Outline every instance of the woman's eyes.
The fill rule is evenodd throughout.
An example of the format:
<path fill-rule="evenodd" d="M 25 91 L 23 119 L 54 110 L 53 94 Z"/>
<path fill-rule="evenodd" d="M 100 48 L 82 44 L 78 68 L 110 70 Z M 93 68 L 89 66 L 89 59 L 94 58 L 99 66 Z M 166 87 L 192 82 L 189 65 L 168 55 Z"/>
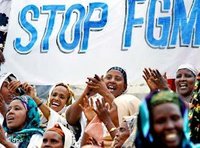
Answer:
<path fill-rule="evenodd" d="M 160 124 L 162 124 L 166 122 L 166 119 L 164 118 L 160 118 L 156 120 L 155 123 Z"/>
<path fill-rule="evenodd" d="M 15 107 L 11 108 L 13 107 L 8 108 L 7 112 L 8 112 L 12 109 L 17 110 L 21 110 L 21 107 L 15 106 L 17 107 Z"/>
<path fill-rule="evenodd" d="M 193 77 L 193 75 L 189 74 L 185 74 L 184 77 L 189 78 Z M 183 75 L 180 74 L 175 77 L 177 78 L 181 78 Z"/>
<path fill-rule="evenodd" d="M 57 97 L 57 96 L 62 99 L 65 99 L 65 96 L 64 95 L 60 95 L 55 93 L 56 94 L 52 94 L 53 97 Z"/>

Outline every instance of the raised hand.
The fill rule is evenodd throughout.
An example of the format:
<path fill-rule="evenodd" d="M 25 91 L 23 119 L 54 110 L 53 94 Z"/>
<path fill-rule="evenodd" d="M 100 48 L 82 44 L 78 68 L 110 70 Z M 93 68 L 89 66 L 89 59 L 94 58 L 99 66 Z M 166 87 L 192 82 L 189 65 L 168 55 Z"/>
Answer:
<path fill-rule="evenodd" d="M 0 143 L 3 144 L 6 142 L 5 132 L 4 131 L 2 126 L 0 124 Z"/>
<path fill-rule="evenodd" d="M 99 76 L 95 74 L 96 75 L 92 78 L 93 77 L 88 77 L 88 82 L 86 82 L 89 88 L 93 90 L 94 92 L 98 93 L 103 96 L 106 96 L 107 93 L 111 93 L 110 92 L 107 87 L 103 79 L 103 76 L 99 77 Z"/>
<path fill-rule="evenodd" d="M 6 102 L 4 100 L 2 95 L 0 93 L 0 112 L 4 117 L 4 119 L 7 111 Z"/>
<path fill-rule="evenodd" d="M 154 91 L 159 89 L 163 90 L 164 89 L 169 89 L 168 86 L 167 82 L 166 73 L 165 73 L 163 77 L 157 69 L 153 70 L 155 69 L 149 69 L 151 68 L 147 69 L 145 68 L 143 71 L 144 74 L 143 77 L 145 80 L 151 91 Z"/>
<path fill-rule="evenodd" d="M 79 105 L 84 113 L 86 117 L 88 122 L 89 122 L 95 117 L 96 113 L 94 111 L 93 100 L 94 99 L 90 98 L 90 103 L 88 98 L 86 95 L 83 99 L 83 103 L 81 104 L 79 104 Z"/>
<path fill-rule="evenodd" d="M 104 99 L 102 99 L 102 104 L 98 98 L 96 102 L 97 109 L 95 111 L 99 119 L 105 124 L 106 124 L 111 121 L 112 121 L 109 113 L 109 108 L 108 103 L 107 105 Z"/>
<path fill-rule="evenodd" d="M 24 83 L 23 83 L 21 87 L 25 90 L 26 94 L 32 97 L 33 98 L 37 97 L 36 96 L 36 92 L 35 88 L 26 82 Z"/>
<path fill-rule="evenodd" d="M 17 90 L 16 92 L 17 88 L 19 88 L 21 86 L 21 82 L 17 80 L 13 80 L 9 83 L 8 87 L 9 91 L 14 95 L 21 95 L 19 94 L 18 94 Z"/>

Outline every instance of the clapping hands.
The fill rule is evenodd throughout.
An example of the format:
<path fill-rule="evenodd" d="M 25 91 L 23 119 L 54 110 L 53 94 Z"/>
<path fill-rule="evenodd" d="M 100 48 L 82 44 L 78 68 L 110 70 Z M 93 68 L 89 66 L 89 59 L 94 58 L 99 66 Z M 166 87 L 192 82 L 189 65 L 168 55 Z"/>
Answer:
<path fill-rule="evenodd" d="M 159 89 L 161 90 L 165 89 L 169 89 L 167 81 L 166 73 L 162 76 L 158 70 L 157 69 L 153 69 L 149 68 L 150 69 L 145 68 L 143 71 L 144 74 L 143 77 L 145 80 L 151 91 L 154 91 Z"/>

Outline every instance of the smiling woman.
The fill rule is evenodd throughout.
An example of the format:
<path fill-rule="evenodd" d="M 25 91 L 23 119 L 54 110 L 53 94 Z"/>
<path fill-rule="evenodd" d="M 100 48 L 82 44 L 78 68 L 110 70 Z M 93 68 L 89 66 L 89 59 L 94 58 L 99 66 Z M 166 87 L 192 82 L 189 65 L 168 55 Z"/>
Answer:
<path fill-rule="evenodd" d="M 129 116 L 135 114 L 138 110 L 138 108 L 140 101 L 138 98 L 132 95 L 126 95 L 127 83 L 127 76 L 126 72 L 123 68 L 116 66 L 109 68 L 104 77 L 96 74 L 92 77 L 88 77 L 86 83 L 87 85 L 85 89 L 80 98 L 75 101 L 69 108 L 66 112 L 67 121 L 71 126 L 75 125 L 79 123 L 81 124 L 81 138 L 84 137 L 81 144 L 85 145 L 87 140 L 84 140 L 91 136 L 91 134 L 86 135 L 88 136 L 83 135 L 87 123 L 91 123 L 93 126 L 97 121 L 95 115 L 96 113 L 91 113 L 94 112 L 91 108 L 98 109 L 97 100 L 99 100 L 98 104 L 102 104 L 99 102 L 105 102 L 109 109 L 109 114 L 113 124 L 114 124 L 117 128 L 122 121 L 123 116 Z M 97 142 L 101 143 L 103 139 L 104 148 L 108 147 L 110 148 L 113 140 L 109 133 L 111 129 L 107 130 L 108 129 L 103 129 L 103 134 L 97 134 L 98 129 L 97 131 L 92 130 L 97 137 L 104 137 L 96 139 L 102 139 Z M 85 106 L 87 103 L 85 110 L 79 106 Z M 92 114 L 92 117 L 88 118 L 88 114 L 90 115 Z M 104 126 L 103 123 L 99 125 L 100 127 Z M 94 101 L 94 107 L 92 104 Z"/>
<path fill-rule="evenodd" d="M 176 91 L 182 98 L 185 102 L 189 103 L 193 99 L 192 96 L 193 93 L 196 80 L 196 75 L 197 77 L 198 72 L 195 67 L 189 64 L 183 64 L 179 66 L 176 73 L 176 77 L 175 81 Z"/>
<path fill-rule="evenodd" d="M 182 100 L 177 94 L 170 91 L 163 91 L 159 92 L 155 91 L 157 92 L 153 92 L 147 96 L 143 102 L 140 107 L 138 118 L 137 130 L 137 134 L 135 142 L 136 147 L 139 148 L 157 147 L 174 148 L 180 148 L 178 147 L 184 148 L 188 147 L 190 148 L 195 146 L 190 142 L 189 137 L 189 129 L 188 124 L 187 109 L 184 102 Z"/>

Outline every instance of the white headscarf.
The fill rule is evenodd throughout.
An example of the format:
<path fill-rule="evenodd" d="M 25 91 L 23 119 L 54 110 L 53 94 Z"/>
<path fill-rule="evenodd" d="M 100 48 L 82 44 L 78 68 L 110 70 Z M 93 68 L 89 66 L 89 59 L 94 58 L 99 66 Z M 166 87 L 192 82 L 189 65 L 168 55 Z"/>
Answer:
<path fill-rule="evenodd" d="M 60 86 L 64 85 L 67 89 L 70 95 L 70 96 L 65 106 L 58 112 L 60 115 L 66 112 L 66 110 L 68 106 L 68 105 L 72 104 L 75 100 L 74 98 L 74 94 L 72 90 L 68 84 L 62 83 L 58 83 L 54 85 L 50 88 L 49 93 L 49 95 L 47 101 L 47 106 L 49 106 L 50 101 L 50 97 L 53 91 L 53 90 L 56 86 Z"/>
<path fill-rule="evenodd" d="M 197 76 L 199 72 L 198 71 L 193 65 L 186 63 L 187 64 L 183 64 L 178 67 L 177 71 L 181 69 L 187 69 L 191 71 L 195 76 Z"/>
<path fill-rule="evenodd" d="M 75 138 L 72 132 L 68 129 L 62 124 L 58 122 L 54 125 L 59 125 L 59 126 L 64 134 L 65 139 L 64 137 L 65 140 L 64 141 L 64 148 L 68 148 L 76 146 L 75 145 Z M 51 128 L 49 129 L 46 131 L 51 130 Z"/>

